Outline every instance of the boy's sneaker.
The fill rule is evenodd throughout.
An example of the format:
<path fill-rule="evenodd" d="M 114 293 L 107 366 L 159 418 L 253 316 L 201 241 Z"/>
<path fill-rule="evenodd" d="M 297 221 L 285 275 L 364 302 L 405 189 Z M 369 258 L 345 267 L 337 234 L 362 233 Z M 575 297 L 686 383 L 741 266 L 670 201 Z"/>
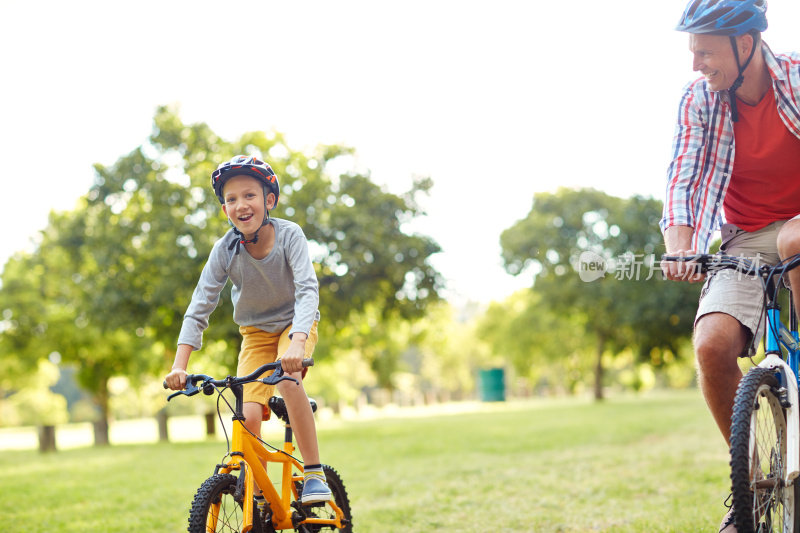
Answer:
<path fill-rule="evenodd" d="M 315 476 L 307 478 L 304 482 L 301 500 L 301 504 L 305 505 L 310 504 L 328 501 L 332 499 L 332 494 L 326 482 Z"/>

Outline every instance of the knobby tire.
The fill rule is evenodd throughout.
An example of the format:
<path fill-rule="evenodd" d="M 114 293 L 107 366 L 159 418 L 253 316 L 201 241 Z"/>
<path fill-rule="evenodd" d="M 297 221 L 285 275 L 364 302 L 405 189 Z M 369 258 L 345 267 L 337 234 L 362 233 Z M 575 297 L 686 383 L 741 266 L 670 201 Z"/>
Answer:
<path fill-rule="evenodd" d="M 736 392 L 731 429 L 731 474 L 734 520 L 738 533 L 800 532 L 800 514 L 796 506 L 800 503 L 796 482 L 788 487 L 784 486 L 787 450 L 786 411 L 781 405 L 778 394 L 779 382 L 774 369 L 757 367 L 752 369 L 743 377 Z"/>
<path fill-rule="evenodd" d="M 236 477 L 230 474 L 216 474 L 206 480 L 196 492 L 191 508 L 188 529 L 189 533 L 240 533 L 242 526 L 243 514 L 242 503 L 234 499 L 237 481 Z M 216 526 L 213 530 L 207 526 L 209 518 L 209 511 L 216 502 L 220 503 Z M 260 521 L 256 519 L 253 523 L 252 533 L 262 533 Z M 254 504 L 254 515 L 258 515 Z"/>

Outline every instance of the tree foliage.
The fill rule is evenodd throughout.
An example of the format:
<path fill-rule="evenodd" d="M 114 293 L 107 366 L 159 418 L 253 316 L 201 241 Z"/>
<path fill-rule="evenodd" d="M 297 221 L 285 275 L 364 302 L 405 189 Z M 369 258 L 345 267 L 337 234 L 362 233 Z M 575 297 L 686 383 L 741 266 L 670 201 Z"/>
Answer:
<path fill-rule="evenodd" d="M 535 196 L 532 209 L 527 216 L 502 233 L 501 242 L 504 264 L 510 273 L 517 274 L 528 268 L 536 273 L 534 290 L 540 297 L 536 305 L 547 308 L 567 319 L 579 319 L 585 344 L 593 343 L 596 362 L 595 396 L 602 398 L 603 354 L 608 350 L 616 352 L 632 347 L 641 359 L 661 364 L 664 350 L 676 355 L 681 340 L 691 333 L 698 288 L 690 285 L 664 281 L 654 260 L 657 251 L 662 249 L 662 238 L 658 228 L 661 211 L 661 202 L 643 197 L 619 198 L 591 189 L 561 189 L 554 193 L 542 193 Z M 599 279 L 583 281 L 579 273 L 584 261 L 602 262 L 608 272 Z"/>
<path fill-rule="evenodd" d="M 95 165 L 96 181 L 74 211 L 52 214 L 33 254 L 18 254 L 4 268 L 0 301 L 0 365 L 29 370 L 54 350 L 62 354 L 63 362 L 77 364 L 80 383 L 92 393 L 106 418 L 108 413 L 108 379 L 113 376 L 160 375 L 169 369 L 182 317 L 202 268 L 214 243 L 229 227 L 210 185 L 210 175 L 219 163 L 239 153 L 261 156 L 272 164 L 281 182 L 280 204 L 271 215 L 294 220 L 303 227 L 310 242 L 321 287 L 321 331 L 324 347 L 336 346 L 336 331 L 368 314 L 376 319 L 379 331 L 383 321 L 419 318 L 429 302 L 437 301 L 441 278 L 428 261 L 440 248 L 430 237 L 404 232 L 404 223 L 422 214 L 414 198 L 430 189 L 430 179 L 417 180 L 403 196 L 390 193 L 374 183 L 369 176 L 351 172 L 331 176 L 326 169 L 333 160 L 353 153 L 348 147 L 321 145 L 310 154 L 290 148 L 280 133 L 250 132 L 233 141 L 223 140 L 204 123 L 184 124 L 174 108 L 158 108 L 150 140 L 108 166 Z M 221 298 L 219 309 L 212 316 L 207 337 L 227 343 L 225 364 L 232 372 L 240 339 L 233 323 L 229 287 Z M 369 363 L 375 368 L 385 362 L 378 352 Z"/>

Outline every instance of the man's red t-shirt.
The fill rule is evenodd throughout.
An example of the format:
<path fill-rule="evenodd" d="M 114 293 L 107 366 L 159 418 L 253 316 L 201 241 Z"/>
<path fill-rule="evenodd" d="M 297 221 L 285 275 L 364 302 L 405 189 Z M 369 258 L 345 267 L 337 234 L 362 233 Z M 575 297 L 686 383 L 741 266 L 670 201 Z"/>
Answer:
<path fill-rule="evenodd" d="M 756 231 L 775 221 L 791 219 L 800 213 L 800 140 L 789 131 L 778 114 L 774 92 L 771 88 L 758 104 L 751 106 L 738 99 L 737 104 L 739 119 L 734 125 L 735 153 L 733 172 L 724 200 L 725 220 L 747 231 Z"/>

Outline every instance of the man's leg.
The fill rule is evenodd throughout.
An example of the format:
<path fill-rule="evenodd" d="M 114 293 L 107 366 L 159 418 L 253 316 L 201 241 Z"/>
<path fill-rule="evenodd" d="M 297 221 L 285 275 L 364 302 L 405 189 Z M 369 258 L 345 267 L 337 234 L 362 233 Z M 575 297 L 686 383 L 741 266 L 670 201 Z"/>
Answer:
<path fill-rule="evenodd" d="M 778 251 L 781 259 L 800 253 L 800 219 L 792 219 L 783 225 L 778 235 L 777 241 Z M 788 277 L 790 285 L 794 289 L 792 292 L 795 309 L 800 313 L 800 268 L 796 268 L 788 273 Z"/>
<path fill-rule="evenodd" d="M 738 320 L 725 313 L 709 313 L 698 319 L 695 326 L 694 345 L 698 368 L 698 378 L 701 389 L 708 406 L 725 440 L 729 445 L 731 420 L 734 398 L 742 373 L 737 363 L 738 357 L 743 351 L 748 339 L 749 332 Z"/>

